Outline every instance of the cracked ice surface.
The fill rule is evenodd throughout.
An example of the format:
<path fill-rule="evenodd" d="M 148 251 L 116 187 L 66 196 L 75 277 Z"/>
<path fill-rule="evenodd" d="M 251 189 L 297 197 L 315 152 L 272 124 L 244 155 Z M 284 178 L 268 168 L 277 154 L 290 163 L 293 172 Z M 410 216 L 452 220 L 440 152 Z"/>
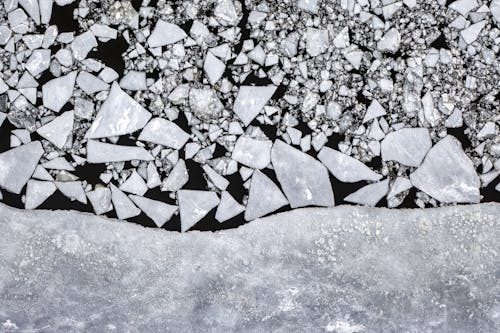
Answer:
<path fill-rule="evenodd" d="M 17 331 L 72 332 L 138 331 L 143 332 L 327 332 L 475 332 L 494 333 L 500 328 L 498 299 L 498 273 L 500 245 L 499 204 L 486 204 L 422 210 L 394 210 L 353 207 L 296 210 L 260 220 L 237 229 L 215 233 L 168 233 L 79 213 L 17 210 L 0 205 L 0 330 L 10 332 L 9 328 L 18 327 Z"/>

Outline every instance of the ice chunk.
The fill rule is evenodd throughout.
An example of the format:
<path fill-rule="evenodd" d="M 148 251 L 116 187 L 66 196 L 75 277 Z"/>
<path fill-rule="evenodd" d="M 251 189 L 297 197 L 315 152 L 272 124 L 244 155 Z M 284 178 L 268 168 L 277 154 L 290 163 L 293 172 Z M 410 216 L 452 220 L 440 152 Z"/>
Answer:
<path fill-rule="evenodd" d="M 146 73 L 141 71 L 136 71 L 132 70 L 125 74 L 122 78 L 119 83 L 121 88 L 124 89 L 132 91 L 147 90 L 146 77 Z"/>
<path fill-rule="evenodd" d="M 41 23 L 44 24 L 49 24 L 51 18 L 53 5 L 53 0 L 39 0 L 40 13 Z"/>
<path fill-rule="evenodd" d="M 54 180 L 52 176 L 50 174 L 43 166 L 39 165 L 35 168 L 34 174 L 33 172 L 32 178 L 35 178 L 41 180 L 53 181 Z"/>
<path fill-rule="evenodd" d="M 131 174 L 128 178 L 119 188 L 122 191 L 142 196 L 143 195 L 147 192 L 148 188 L 143 178 L 138 174 L 136 170 L 133 170 Z"/>
<path fill-rule="evenodd" d="M 32 54 L 26 63 L 26 68 L 32 76 L 36 76 L 40 74 L 49 68 L 50 64 L 50 60 L 51 52 L 50 50 L 40 49 L 36 49 L 38 50 L 34 50 Z"/>
<path fill-rule="evenodd" d="M 239 18 L 238 12 L 232 0 L 217 0 L 217 5 L 214 10 L 214 16 L 218 18 L 224 25 L 234 26 L 237 25 L 240 19 Z"/>
<path fill-rule="evenodd" d="M 88 163 L 97 163 L 118 162 L 136 160 L 150 161 L 155 159 L 148 151 L 141 147 L 126 146 L 104 143 L 90 139 L 87 144 L 87 159 Z"/>
<path fill-rule="evenodd" d="M 255 117 L 259 114 L 278 88 L 272 84 L 268 86 L 241 86 L 235 101 L 233 109 L 235 113 L 243 122 L 245 126 L 248 126 Z"/>
<path fill-rule="evenodd" d="M 72 181 L 68 182 L 55 182 L 55 184 L 58 190 L 65 196 L 72 201 L 76 200 L 84 204 L 87 204 L 87 198 L 81 182 L 82 181 Z"/>
<path fill-rule="evenodd" d="M 1 127 L 4 121 L 7 117 L 7 114 L 0 112 L 0 125 Z"/>
<path fill-rule="evenodd" d="M 45 168 L 54 170 L 58 170 L 73 171 L 75 170 L 73 166 L 63 157 L 56 157 L 42 164 Z"/>
<path fill-rule="evenodd" d="M 177 192 L 179 205 L 181 224 L 181 231 L 183 232 L 187 231 L 192 227 L 211 211 L 214 208 L 219 204 L 219 199 L 216 192 L 191 190 L 181 190 Z"/>
<path fill-rule="evenodd" d="M 148 165 L 147 170 L 147 185 L 149 189 L 154 188 L 161 185 L 161 179 L 154 162 L 150 162 Z"/>
<path fill-rule="evenodd" d="M 26 193 L 25 209 L 35 209 L 43 203 L 47 199 L 56 191 L 56 187 L 53 182 L 49 181 L 29 180 L 27 184 Z"/>
<path fill-rule="evenodd" d="M 202 167 L 203 169 L 207 175 L 211 183 L 215 185 L 219 190 L 225 191 L 226 189 L 229 185 L 229 181 L 222 176 L 209 166 L 209 165 L 206 164 Z"/>
<path fill-rule="evenodd" d="M 399 194 L 412 188 L 413 186 L 410 180 L 406 178 L 401 177 L 397 177 L 393 184 L 392 185 L 389 192 L 387 196 L 387 198 L 391 198 Z"/>
<path fill-rule="evenodd" d="M 426 128 L 402 128 L 402 129 L 389 133 L 383 141 L 382 140 L 381 149 L 382 157 L 384 161 L 392 160 L 407 166 L 418 167 L 422 162 L 427 153 L 432 146 L 432 142 L 429 132 Z"/>
<path fill-rule="evenodd" d="M 328 31 L 319 29 L 312 28 L 308 28 L 305 36 L 306 40 L 306 50 L 309 55 L 313 57 L 318 56 L 323 53 L 328 49 L 329 42 Z"/>
<path fill-rule="evenodd" d="M 87 196 L 94 210 L 95 214 L 100 215 L 104 214 L 112 210 L 113 208 L 111 200 L 111 192 L 109 188 L 105 187 L 97 186 L 93 191 L 87 192 Z"/>
<path fill-rule="evenodd" d="M 151 218 L 156 225 L 160 228 L 167 222 L 171 219 L 174 214 L 178 209 L 178 206 L 168 204 L 163 202 L 154 200 L 140 196 L 134 195 L 129 195 L 130 199 L 150 218 Z"/>
<path fill-rule="evenodd" d="M 36 24 L 36 25 L 40 25 L 40 11 L 39 4 L 38 0 L 18 0 L 19 5 L 21 5 L 25 10 L 28 15 L 33 19 Z"/>
<path fill-rule="evenodd" d="M 278 139 L 273 146 L 271 155 L 272 159 L 272 163 L 281 186 L 290 204 L 291 208 L 310 206 L 334 206 L 334 197 L 329 177 L 328 170 L 318 161 L 309 155 L 302 152 L 294 148 Z"/>
<path fill-rule="evenodd" d="M 344 56 L 355 69 L 359 69 L 363 58 L 364 52 L 356 47 L 356 46 L 353 45 L 351 46 L 342 51 Z"/>
<path fill-rule="evenodd" d="M 66 75 L 52 80 L 44 84 L 42 88 L 43 101 L 43 105 L 47 108 L 52 110 L 56 112 L 59 112 L 72 96 L 77 74 L 78 72 L 74 71 Z"/>
<path fill-rule="evenodd" d="M 422 98 L 422 104 L 424 117 L 427 122 L 433 127 L 437 126 L 441 117 L 440 111 L 436 109 L 434 103 L 432 95 L 429 91 Z"/>
<path fill-rule="evenodd" d="M 452 136 L 448 135 L 436 144 L 428 153 L 423 163 L 415 172 L 410 175 L 410 180 L 414 186 L 438 200 L 444 203 L 472 203 L 479 202 L 480 198 L 480 180 L 475 170 L 473 163 L 464 153 L 457 139 Z"/>
<path fill-rule="evenodd" d="M 221 223 L 226 221 L 238 215 L 244 211 L 245 207 L 236 201 L 230 193 L 224 190 L 221 195 L 220 202 L 215 215 L 216 220 Z"/>
<path fill-rule="evenodd" d="M 260 140 L 247 137 L 241 136 L 236 142 L 234 149 L 232 153 L 232 158 L 238 162 L 252 168 L 262 169 L 268 166 L 270 162 L 271 158 L 271 150 L 273 143 L 269 140 Z"/>
<path fill-rule="evenodd" d="M 367 110 L 364 117 L 363 122 L 364 123 L 368 122 L 373 119 L 386 115 L 386 111 L 384 107 L 376 100 L 373 100 Z"/>
<path fill-rule="evenodd" d="M 106 100 L 102 105 L 92 125 L 86 134 L 86 138 L 99 138 L 122 135 L 132 133 L 144 127 L 153 115 L 122 90 L 115 81 Z"/>
<path fill-rule="evenodd" d="M 456 11 L 462 15 L 462 16 L 466 17 L 469 12 L 479 6 L 477 0 L 457 0 L 450 4 L 449 7 L 450 8 Z"/>
<path fill-rule="evenodd" d="M 0 44 L 1 46 L 5 45 L 9 41 L 12 36 L 12 31 L 5 25 L 0 25 Z"/>
<path fill-rule="evenodd" d="M 493 17 L 497 23 L 497 25 L 500 24 L 500 0 L 492 0 L 489 7 L 490 9 L 490 11 Z"/>
<path fill-rule="evenodd" d="M 484 21 L 481 21 L 471 25 L 467 28 L 461 31 L 460 33 L 464 41 L 468 44 L 470 44 L 474 42 L 479 36 L 479 35 L 487 23 L 487 20 L 482 20 Z"/>
<path fill-rule="evenodd" d="M 181 159 L 177 163 L 174 167 L 170 172 L 168 176 L 163 182 L 161 187 L 162 191 L 170 191 L 174 192 L 180 189 L 188 182 L 189 178 L 188 172 L 186 166 L 185 161 Z"/>
<path fill-rule="evenodd" d="M 298 8 L 311 13 L 316 14 L 318 13 L 319 4 L 319 0 L 298 0 L 297 3 Z"/>
<path fill-rule="evenodd" d="M 37 131 L 37 133 L 60 149 L 62 149 L 69 138 L 72 135 L 74 119 L 74 111 L 68 111 L 57 117 L 49 123 L 41 127 Z"/>
<path fill-rule="evenodd" d="M 97 92 L 107 90 L 109 89 L 109 84 L 105 83 L 99 78 L 85 71 L 81 71 L 77 77 L 76 82 L 78 85 L 86 94 L 91 95 Z"/>
<path fill-rule="evenodd" d="M 116 39 L 118 34 L 117 30 L 110 27 L 106 25 L 96 23 L 91 26 L 90 29 L 95 36 L 96 37 L 107 40 L 112 39 Z"/>
<path fill-rule="evenodd" d="M 491 122 L 487 122 L 477 134 L 477 138 L 484 138 L 492 136 L 495 136 L 496 130 L 496 126 L 494 122 L 490 121 Z"/>
<path fill-rule="evenodd" d="M 194 88 L 189 90 L 189 105 L 194 115 L 199 119 L 203 121 L 217 120 L 224 108 L 224 106 L 219 99 L 215 90 L 208 88 L 202 88 L 200 89 Z"/>
<path fill-rule="evenodd" d="M 135 206 L 131 199 L 114 185 L 110 183 L 111 191 L 111 195 L 112 203 L 114 207 L 117 217 L 122 220 L 134 217 L 140 215 L 141 210 Z"/>
<path fill-rule="evenodd" d="M 462 112 L 460 109 L 456 108 L 451 115 L 447 118 L 445 122 L 445 126 L 448 128 L 458 128 L 463 126 L 463 121 Z"/>
<path fill-rule="evenodd" d="M 388 179 L 382 181 L 368 185 L 351 194 L 347 196 L 344 200 L 348 202 L 359 204 L 367 206 L 374 206 L 386 195 L 388 191 L 389 181 Z"/>
<path fill-rule="evenodd" d="M 214 86 L 217 82 L 222 76 L 224 72 L 226 67 L 224 63 L 216 57 L 209 51 L 206 55 L 204 65 L 204 70 L 208 78 L 210 83 Z"/>
<path fill-rule="evenodd" d="M 340 152 L 332 149 L 328 147 L 324 147 L 318 154 L 318 158 L 339 181 L 351 183 L 364 180 L 371 181 L 377 181 L 383 177 L 376 173 L 364 164 L 356 159 Z"/>
<path fill-rule="evenodd" d="M 248 201 L 245 212 L 245 220 L 250 221 L 271 213 L 288 204 L 288 201 L 276 184 L 259 170 L 255 170 L 251 180 Z"/>
<path fill-rule="evenodd" d="M 338 34 L 335 38 L 334 37 L 333 43 L 336 48 L 340 48 L 342 49 L 348 47 L 350 44 L 349 31 L 348 27 L 344 27 Z"/>
<path fill-rule="evenodd" d="M 166 22 L 160 19 L 157 23 L 153 31 L 148 39 L 148 45 L 152 48 L 154 48 L 176 43 L 188 36 L 181 28 L 174 24 Z"/>
<path fill-rule="evenodd" d="M 399 32 L 396 28 L 392 28 L 386 32 L 382 38 L 378 41 L 377 45 L 377 49 L 380 51 L 385 52 L 396 53 L 399 49 L 401 41 L 401 36 Z"/>
<path fill-rule="evenodd" d="M 32 175 L 40 159 L 44 152 L 44 149 L 39 141 L 35 141 L 7 151 L 0 154 L 0 187 L 3 188 L 12 193 L 19 194 Z"/>
<path fill-rule="evenodd" d="M 93 48 L 98 46 L 97 40 L 94 35 L 91 31 L 87 31 L 74 38 L 74 39 L 70 46 L 74 57 L 78 60 L 84 60 L 88 54 Z"/>
<path fill-rule="evenodd" d="M 188 140 L 190 136 L 185 132 L 176 124 L 168 120 L 161 118 L 154 118 L 146 125 L 140 134 L 138 139 L 141 141 L 151 142 L 157 144 L 176 149 L 181 149 L 185 144 Z"/>
<path fill-rule="evenodd" d="M 20 34 L 24 34 L 29 31 L 29 27 L 28 18 L 24 11 L 20 8 L 19 8 L 9 13 L 8 14 L 8 20 L 12 31 Z"/>

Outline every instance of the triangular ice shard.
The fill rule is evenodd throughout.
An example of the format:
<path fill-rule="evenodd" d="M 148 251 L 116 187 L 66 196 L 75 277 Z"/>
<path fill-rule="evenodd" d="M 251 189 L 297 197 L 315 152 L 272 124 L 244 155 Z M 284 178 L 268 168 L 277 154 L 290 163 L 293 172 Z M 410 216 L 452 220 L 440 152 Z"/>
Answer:
<path fill-rule="evenodd" d="M 41 204 L 55 192 L 56 188 L 53 182 L 48 181 L 30 180 L 27 184 L 25 205 L 25 209 L 34 209 L 41 205 Z"/>
<path fill-rule="evenodd" d="M 221 223 L 230 219 L 238 215 L 244 211 L 245 207 L 239 203 L 233 198 L 229 192 L 226 191 L 222 192 L 220 202 L 215 215 L 216 220 Z"/>
<path fill-rule="evenodd" d="M 273 85 L 267 86 L 244 86 L 240 87 L 238 94 L 234 103 L 234 111 L 237 116 L 242 120 L 245 126 L 248 126 L 253 119 L 258 115 L 273 95 L 277 88 L 277 87 Z"/>
<path fill-rule="evenodd" d="M 153 220 L 156 225 L 160 228 L 168 221 L 169 221 L 175 212 L 177 211 L 178 207 L 174 205 L 170 205 L 163 202 L 150 199 L 141 196 L 129 195 L 130 199 L 150 218 Z"/>
<path fill-rule="evenodd" d="M 74 111 L 67 111 L 60 116 L 56 118 L 49 123 L 41 127 L 37 131 L 37 133 L 47 140 L 54 144 L 57 148 L 62 149 L 67 141 L 72 132 L 73 128 L 74 118 Z"/>
<path fill-rule="evenodd" d="M 134 217 L 140 214 L 141 210 L 137 208 L 128 196 L 117 188 L 114 184 L 110 184 L 112 201 L 116 214 L 119 219 L 126 219 Z"/>
<path fill-rule="evenodd" d="M 181 190 L 177 192 L 179 204 L 181 223 L 181 231 L 184 232 L 188 230 L 198 222 L 219 204 L 219 198 L 215 192 L 208 191 L 186 190 Z"/>
<path fill-rule="evenodd" d="M 250 186 L 248 201 L 245 213 L 245 220 L 250 221 L 273 212 L 282 207 L 288 204 L 288 201 L 276 184 L 259 170 L 255 170 L 253 174 Z"/>

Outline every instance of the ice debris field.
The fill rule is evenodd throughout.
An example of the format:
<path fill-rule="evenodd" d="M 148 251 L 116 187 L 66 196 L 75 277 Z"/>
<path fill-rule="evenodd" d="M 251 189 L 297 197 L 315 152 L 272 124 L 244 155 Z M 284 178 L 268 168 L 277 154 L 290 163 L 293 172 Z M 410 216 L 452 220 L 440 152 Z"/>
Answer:
<path fill-rule="evenodd" d="M 500 29 L 500 0 L 329 0 L 208 0 L 188 1 L 4 0 L 0 6 L 0 196 L 7 205 L 28 209 L 72 209 L 179 231 L 227 229 L 267 215 L 302 207 L 329 207 L 340 204 L 416 208 L 500 201 L 500 110 Z"/>

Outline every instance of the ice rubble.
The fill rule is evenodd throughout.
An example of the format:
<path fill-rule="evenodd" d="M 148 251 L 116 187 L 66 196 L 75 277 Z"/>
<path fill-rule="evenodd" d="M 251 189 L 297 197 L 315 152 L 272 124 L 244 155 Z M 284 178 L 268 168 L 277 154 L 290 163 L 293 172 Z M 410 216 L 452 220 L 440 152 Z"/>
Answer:
<path fill-rule="evenodd" d="M 423 210 L 392 210 L 355 207 L 339 207 L 324 209 L 301 209 L 256 221 L 235 230 L 213 233 L 169 233 L 80 213 L 39 211 L 19 211 L 0 204 L 0 330 L 11 332 L 33 330 L 74 332 L 135 331 L 152 332 L 168 330 L 179 332 L 360 332 L 494 332 L 498 330 L 498 255 L 500 251 L 498 219 L 500 207 L 497 203 Z"/>

